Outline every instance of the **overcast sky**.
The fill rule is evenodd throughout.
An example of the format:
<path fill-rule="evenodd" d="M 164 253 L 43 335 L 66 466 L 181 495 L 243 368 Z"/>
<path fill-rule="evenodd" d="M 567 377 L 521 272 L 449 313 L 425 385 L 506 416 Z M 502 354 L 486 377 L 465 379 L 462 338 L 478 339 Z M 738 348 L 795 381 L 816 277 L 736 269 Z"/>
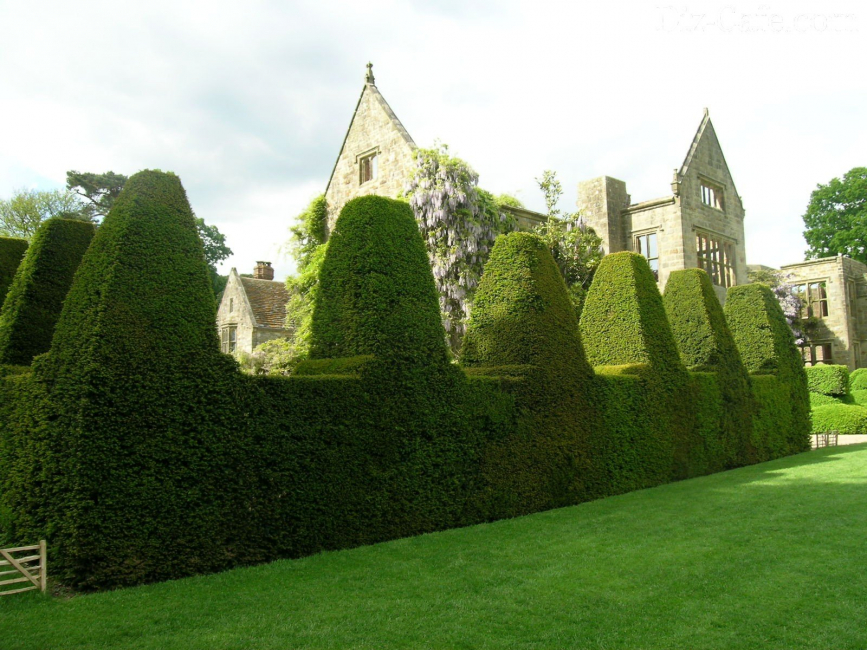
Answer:
<path fill-rule="evenodd" d="M 20 187 L 51 189 L 64 186 L 66 170 L 131 173 L 148 167 L 174 171 L 181 177 L 196 213 L 225 233 L 234 254 L 223 266 L 250 272 L 256 260 L 274 261 L 280 279 L 295 267 L 280 251 L 294 217 L 325 187 L 362 87 L 366 62 L 373 61 L 377 85 L 418 145 L 431 146 L 437 138 L 475 167 L 486 190 L 516 194 L 531 209 L 545 208 L 534 180 L 545 169 L 556 170 L 566 190 L 561 208 L 574 207 L 577 181 L 606 174 L 625 180 L 634 202 L 669 195 L 672 170 L 680 165 L 707 106 L 744 204 L 748 262 L 775 265 L 803 260 L 802 214 L 814 187 L 867 162 L 867 74 L 867 7 L 857 2 L 653 3 L 446 0 L 439 2 L 364 1 L 124 2 L 0 0 L 0 134 L 0 198 Z"/>

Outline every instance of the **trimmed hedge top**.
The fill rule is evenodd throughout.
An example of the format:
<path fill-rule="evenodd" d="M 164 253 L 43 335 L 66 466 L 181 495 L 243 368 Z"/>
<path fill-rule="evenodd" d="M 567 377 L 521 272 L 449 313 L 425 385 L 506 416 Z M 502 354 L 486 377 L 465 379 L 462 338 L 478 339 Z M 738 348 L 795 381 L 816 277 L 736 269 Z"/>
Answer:
<path fill-rule="evenodd" d="M 12 282 L 16 272 L 28 247 L 28 242 L 24 239 L 4 237 L 0 237 L 0 306 L 4 300 Z"/>
<path fill-rule="evenodd" d="M 87 365 L 86 357 L 95 352 L 104 357 L 108 366 L 140 362 L 145 366 L 165 371 L 190 364 L 190 354 L 199 351 L 219 351 L 219 346 L 214 321 L 215 303 L 201 242 L 185 192 L 178 177 L 174 174 L 145 170 L 131 177 L 97 233 L 83 259 L 58 323 L 51 351 L 57 362 L 83 367 Z"/>
<path fill-rule="evenodd" d="M 799 374 L 803 374 L 803 363 L 794 344 L 794 338 L 780 307 L 770 288 L 763 284 L 754 283 L 732 287 L 728 290 L 724 312 L 744 364 L 750 373 L 768 373 L 789 372 L 796 368 L 800 369 Z"/>
<path fill-rule="evenodd" d="M 632 252 L 620 252 L 605 256 L 597 269 L 582 312 L 580 323 L 581 334 L 588 359 L 592 366 L 634 364 L 647 364 L 656 371 L 684 371 L 666 315 L 655 278 L 645 258 Z"/>
<path fill-rule="evenodd" d="M 693 372 L 714 371 L 733 360 L 740 366 L 740 358 L 733 338 L 726 322 L 722 307 L 707 273 L 700 269 L 686 269 L 671 273 L 666 285 L 663 300 L 670 326 L 684 365 Z"/>
<path fill-rule="evenodd" d="M 460 355 L 462 364 L 469 366 L 496 366 L 531 365 L 544 366 L 549 370 L 559 368 L 590 377 L 592 372 L 583 352 L 577 319 L 561 274 L 545 243 L 535 234 L 515 232 L 497 238 L 477 291 L 467 332 Z"/>
<path fill-rule="evenodd" d="M 376 196 L 364 196 L 352 200 L 344 206 L 332 232 L 322 270 L 311 323 L 311 359 L 347 357 L 370 355 L 426 365 L 447 363 L 448 359 L 437 293 L 425 248 L 411 209 L 407 203 Z"/>
<path fill-rule="evenodd" d="M 867 368 L 860 368 L 851 372 L 849 377 L 850 385 L 850 390 L 854 391 L 857 390 L 863 390 L 867 389 Z"/>
<path fill-rule="evenodd" d="M 848 368 L 843 365 L 820 364 L 815 366 L 805 368 L 809 391 L 831 396 L 843 396 L 849 394 L 849 375 Z"/>
<path fill-rule="evenodd" d="M 9 364 L 28 365 L 35 356 L 48 351 L 57 321 L 77 268 L 94 235 L 95 225 L 84 221 L 53 218 L 42 223 L 36 233 L 12 284 L 0 314 L 0 363 Z"/>

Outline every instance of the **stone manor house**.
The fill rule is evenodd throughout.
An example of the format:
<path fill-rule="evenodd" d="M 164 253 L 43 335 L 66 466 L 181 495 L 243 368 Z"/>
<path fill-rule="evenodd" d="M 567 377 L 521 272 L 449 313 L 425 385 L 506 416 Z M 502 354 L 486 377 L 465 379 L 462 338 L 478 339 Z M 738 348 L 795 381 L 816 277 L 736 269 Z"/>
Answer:
<path fill-rule="evenodd" d="M 686 268 L 704 268 L 710 275 L 720 301 L 724 301 L 727 287 L 748 282 L 744 230 L 744 207 L 727 164 L 707 108 L 681 165 L 673 171 L 669 195 L 633 203 L 624 181 L 605 176 L 578 183 L 578 208 L 602 239 L 604 252 L 634 251 L 646 256 L 663 290 L 670 272 Z M 371 194 L 397 197 L 404 189 L 414 166 L 413 153 L 417 146 L 375 84 L 371 63 L 368 67 L 363 87 L 325 191 L 330 229 L 344 204 L 354 197 Z M 817 321 L 809 344 L 804 347 L 805 363 L 842 363 L 853 369 L 864 365 L 862 354 L 867 353 L 867 266 L 842 256 L 784 266 L 783 270 L 800 289 L 805 301 L 805 314 Z M 252 314 L 259 308 L 247 289 L 247 303 L 239 296 L 245 281 L 233 270 L 219 310 L 218 325 L 224 334 L 224 348 L 250 350 L 263 340 L 276 336 L 277 327 L 263 328 L 255 315 L 232 319 L 230 306 L 241 304 Z M 510 208 L 520 227 L 528 229 L 545 220 L 546 216 L 526 209 Z M 231 327 L 235 327 L 237 342 L 233 344 Z"/>

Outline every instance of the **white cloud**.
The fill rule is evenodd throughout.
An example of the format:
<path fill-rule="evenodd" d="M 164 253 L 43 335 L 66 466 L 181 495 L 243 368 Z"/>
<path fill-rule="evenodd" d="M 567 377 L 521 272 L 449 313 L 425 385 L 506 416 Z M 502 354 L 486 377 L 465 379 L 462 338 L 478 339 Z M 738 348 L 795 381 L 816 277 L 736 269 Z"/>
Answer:
<path fill-rule="evenodd" d="M 378 85 L 416 141 L 426 147 L 439 137 L 475 166 L 486 189 L 518 193 L 532 208 L 542 206 L 533 178 L 549 167 L 557 170 L 572 204 L 578 180 L 605 174 L 624 179 L 636 201 L 667 193 L 672 169 L 680 164 L 705 106 L 709 108 L 745 205 L 748 260 L 776 265 L 800 259 L 804 248 L 799 217 L 814 186 L 863 163 L 867 137 L 862 126 L 866 89 L 857 63 L 863 59 L 863 11 L 855 2 L 823 3 L 647 5 L 639 2 L 585 5 L 569 2 L 368 2 L 363 4 L 328 1 L 313 2 L 6 3 L 0 9 L 0 20 L 7 28 L 0 46 L 0 105 L 4 135 L 0 149 L 0 197 L 19 185 L 61 186 L 67 169 L 132 173 L 146 167 L 172 170 L 181 175 L 197 214 L 219 227 L 236 253 L 226 264 L 249 270 L 257 259 L 273 258 L 280 276 L 292 270 L 291 262 L 278 260 L 276 247 L 285 240 L 291 220 L 326 183 L 361 88 L 365 62 L 374 61 Z"/>

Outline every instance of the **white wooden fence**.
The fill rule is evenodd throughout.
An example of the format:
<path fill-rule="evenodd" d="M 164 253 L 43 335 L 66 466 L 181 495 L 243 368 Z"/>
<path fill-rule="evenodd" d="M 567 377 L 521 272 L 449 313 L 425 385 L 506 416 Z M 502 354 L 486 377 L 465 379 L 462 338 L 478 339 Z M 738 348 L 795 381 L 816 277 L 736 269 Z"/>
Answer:
<path fill-rule="evenodd" d="M 46 543 L 44 539 L 37 545 L 4 549 L 0 549 L 0 596 L 9 595 L 38 589 L 45 592 L 47 581 L 47 564 Z M 26 587 L 14 587 L 16 584 L 28 583 Z"/>

